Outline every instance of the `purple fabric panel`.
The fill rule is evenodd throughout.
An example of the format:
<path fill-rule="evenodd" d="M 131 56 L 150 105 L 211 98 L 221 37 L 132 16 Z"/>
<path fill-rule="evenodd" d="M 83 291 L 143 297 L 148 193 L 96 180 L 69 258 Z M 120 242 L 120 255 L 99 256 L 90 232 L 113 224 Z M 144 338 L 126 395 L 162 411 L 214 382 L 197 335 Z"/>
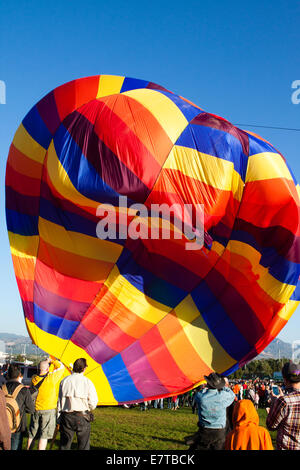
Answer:
<path fill-rule="evenodd" d="M 22 300 L 22 304 L 25 317 L 31 322 L 34 322 L 34 306 L 33 302 L 27 301 Z"/>
<path fill-rule="evenodd" d="M 39 213 L 39 196 L 32 196 L 24 195 L 19 193 L 10 187 L 8 185 L 6 188 L 6 207 L 7 209 L 16 211 L 20 213 L 29 215 L 33 216 L 37 216 Z"/>
<path fill-rule="evenodd" d="M 157 396 L 169 393 L 169 390 L 165 388 L 156 375 L 150 365 L 148 359 L 139 343 L 135 342 L 124 351 L 120 354 L 132 379 L 136 387 L 143 396 L 149 396 L 149 391 L 151 388 L 151 396 Z"/>
<path fill-rule="evenodd" d="M 37 105 L 38 110 L 40 115 L 51 133 L 53 135 L 58 128 L 60 124 L 60 120 L 57 109 L 53 90 L 51 92 L 46 95 Z"/>
<path fill-rule="evenodd" d="M 110 359 L 115 356 L 117 352 L 107 346 L 98 336 L 91 332 L 86 329 L 83 325 L 79 325 L 72 337 L 72 342 L 85 350 L 94 360 L 100 364 L 102 364 Z"/>
<path fill-rule="evenodd" d="M 53 293 L 47 290 L 35 281 L 34 286 L 34 303 L 47 312 L 67 320 L 80 321 L 86 312 L 90 304 L 85 302 L 80 302 L 63 297 Z"/>

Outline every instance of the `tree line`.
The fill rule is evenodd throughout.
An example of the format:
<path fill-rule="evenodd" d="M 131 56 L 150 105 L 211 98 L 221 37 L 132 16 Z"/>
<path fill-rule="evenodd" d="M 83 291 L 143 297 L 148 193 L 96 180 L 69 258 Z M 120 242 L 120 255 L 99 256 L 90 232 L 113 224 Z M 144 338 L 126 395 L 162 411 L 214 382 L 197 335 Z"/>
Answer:
<path fill-rule="evenodd" d="M 241 368 L 236 371 L 228 377 L 231 379 L 251 378 L 255 377 L 262 378 L 269 377 L 267 378 L 272 378 L 274 372 L 281 372 L 284 363 L 288 362 L 290 360 L 286 358 L 279 359 L 266 359 L 254 360 L 250 362 Z"/>

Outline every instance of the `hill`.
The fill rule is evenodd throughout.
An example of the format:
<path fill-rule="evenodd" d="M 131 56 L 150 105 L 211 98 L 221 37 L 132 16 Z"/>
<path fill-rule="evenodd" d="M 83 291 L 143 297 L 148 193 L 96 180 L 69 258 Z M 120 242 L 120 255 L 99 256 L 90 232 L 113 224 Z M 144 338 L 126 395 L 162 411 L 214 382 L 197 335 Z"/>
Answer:
<path fill-rule="evenodd" d="M 0 333 L 0 341 L 4 342 L 5 350 L 4 352 L 9 353 L 13 355 L 21 354 L 32 355 L 39 355 L 46 353 L 35 345 L 33 345 L 31 340 L 29 336 L 18 335 L 10 333 Z"/>
<path fill-rule="evenodd" d="M 24 350 L 27 355 L 45 354 L 44 352 L 36 346 L 32 344 L 32 342 L 29 336 L 25 336 L 8 333 L 0 333 L 0 341 L 4 341 L 6 348 L 6 352 L 10 352 L 12 354 L 24 354 Z M 269 344 L 262 353 L 261 353 L 254 359 L 278 359 L 283 358 L 292 359 L 292 344 L 283 341 L 278 338 L 275 338 L 272 343 Z M 300 351 L 300 345 L 298 345 L 298 358 Z"/>
<path fill-rule="evenodd" d="M 291 359 L 292 357 L 292 345 L 291 343 L 287 343 L 283 341 L 278 338 L 275 338 L 265 349 L 262 353 L 257 356 L 256 359 L 279 359 L 284 358 Z"/>

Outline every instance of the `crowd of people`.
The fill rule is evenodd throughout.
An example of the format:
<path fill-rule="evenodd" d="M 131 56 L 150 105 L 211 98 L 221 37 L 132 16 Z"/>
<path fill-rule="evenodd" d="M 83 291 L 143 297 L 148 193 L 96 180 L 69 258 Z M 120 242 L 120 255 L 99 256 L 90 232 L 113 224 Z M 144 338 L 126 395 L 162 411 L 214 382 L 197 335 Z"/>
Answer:
<path fill-rule="evenodd" d="M 207 450 L 273 450 L 273 445 L 269 431 L 277 431 L 276 438 L 276 450 L 300 450 L 300 366 L 289 361 L 282 368 L 283 383 L 279 386 L 270 381 L 266 382 L 258 379 L 253 381 L 232 383 L 215 373 L 210 374 L 206 379 L 206 385 L 197 390 L 195 397 L 198 413 L 198 431 L 192 436 L 187 436 L 186 443 L 190 445 L 190 449 Z M 260 406 L 267 410 L 266 428 L 259 425 L 259 417 L 257 411 Z"/>
<path fill-rule="evenodd" d="M 276 449 L 300 450 L 300 366 L 288 361 L 282 369 L 283 382 L 278 384 L 271 380 L 252 379 L 245 381 L 229 381 L 215 372 L 205 377 L 206 383 L 193 390 L 178 396 L 144 402 L 138 405 L 143 412 L 151 407 L 159 409 L 167 408 L 173 410 L 186 406 L 191 407 L 192 413 L 198 413 L 198 431 L 184 439 L 190 450 L 272 450 L 273 446 L 269 431 L 277 430 Z M 0 374 L 0 449 L 9 450 L 22 450 L 24 437 L 28 436 L 27 449 L 31 449 L 34 441 L 38 439 L 38 450 L 46 450 L 49 439 L 53 445 L 59 428 L 60 434 L 60 450 L 69 450 L 76 433 L 78 450 L 88 450 L 90 446 L 90 433 L 93 416 L 92 411 L 97 407 L 98 397 L 94 384 L 84 375 L 87 365 L 85 358 L 76 359 L 70 374 L 61 362 L 50 358 L 39 363 L 39 373 L 33 376 L 30 387 L 22 385 L 22 375 L 20 367 L 16 364 L 10 364 L 5 375 Z M 267 412 L 266 428 L 259 425 L 258 408 L 265 408 Z M 27 413 L 31 416 L 30 423 L 27 430 Z M 7 412 L 9 402 L 11 412 Z M 128 408 L 133 406 L 123 405 Z"/>
<path fill-rule="evenodd" d="M 22 385 L 22 374 L 19 365 L 13 363 L 9 365 L 5 375 L 0 375 L 0 417 L 1 421 L 0 432 L 0 449 L 7 450 L 22 450 L 24 437 L 28 435 L 27 450 L 32 449 L 34 440 L 38 440 L 38 450 L 46 450 L 49 439 L 53 445 L 59 427 L 60 435 L 60 450 L 70 450 L 75 433 L 77 437 L 77 445 L 79 450 L 90 450 L 90 424 L 93 419 L 92 410 L 96 408 L 98 401 L 98 397 L 94 384 L 84 375 L 87 365 L 85 358 L 79 358 L 74 363 L 71 375 L 60 361 L 49 358 L 39 363 L 39 373 L 32 377 L 31 386 Z M 27 428 L 27 414 L 31 415 L 29 428 Z"/>

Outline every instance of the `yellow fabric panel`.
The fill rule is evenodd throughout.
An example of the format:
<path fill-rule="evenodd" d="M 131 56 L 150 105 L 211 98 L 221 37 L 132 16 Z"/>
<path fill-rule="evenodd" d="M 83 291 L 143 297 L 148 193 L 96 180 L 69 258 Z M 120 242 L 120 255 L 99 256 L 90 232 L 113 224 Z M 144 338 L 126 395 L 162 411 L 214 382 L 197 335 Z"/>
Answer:
<path fill-rule="evenodd" d="M 259 264 L 261 254 L 251 246 L 239 241 L 232 240 L 227 244 L 227 249 L 234 253 L 238 254 L 246 258 L 251 264 L 253 273 L 258 276 L 257 279 L 257 284 L 271 297 L 276 301 L 282 303 L 287 302 L 294 291 L 296 286 L 286 284 L 279 281 L 270 274 L 269 275 L 268 269 Z"/>
<path fill-rule="evenodd" d="M 74 364 L 75 360 L 82 357 L 86 358 L 88 366 L 87 370 L 85 374 L 94 384 L 97 389 L 101 391 L 101 397 L 97 396 L 99 400 L 98 404 L 103 403 L 115 405 L 117 403 L 113 396 L 110 386 L 101 366 L 96 362 L 82 349 L 77 346 L 69 340 L 65 340 L 45 332 L 38 327 L 37 325 L 33 324 L 26 319 L 26 324 L 30 335 L 33 339 L 38 341 L 39 348 L 47 352 L 47 354 L 52 355 L 61 361 L 65 366 L 69 368 L 71 364 Z"/>
<path fill-rule="evenodd" d="M 134 99 L 140 103 L 152 113 L 163 128 L 173 143 L 177 142 L 176 141 L 188 124 L 187 120 L 176 105 L 166 96 L 154 90 L 148 89 L 138 89 L 125 92 L 123 94 L 128 96 Z"/>
<path fill-rule="evenodd" d="M 92 237 L 88 235 L 67 230 L 63 227 L 40 217 L 39 220 L 39 232 L 44 241 L 58 248 L 75 254 L 81 256 L 102 261 L 114 263 L 118 258 L 123 248 L 123 247 L 116 243 Z"/>
<path fill-rule="evenodd" d="M 299 305 L 300 302 L 298 301 L 293 300 L 289 300 L 283 308 L 279 311 L 278 316 L 287 321 L 289 320 Z"/>
<path fill-rule="evenodd" d="M 126 280 L 120 273 L 116 265 L 114 267 L 106 281 L 104 283 L 109 290 L 125 307 L 138 316 L 154 324 L 155 324 L 165 317 L 167 313 L 171 311 L 171 307 L 169 307 L 149 298 Z"/>
<path fill-rule="evenodd" d="M 266 152 L 253 155 L 249 157 L 247 170 L 246 177 L 246 182 L 262 180 L 276 178 L 285 178 L 289 180 L 293 180 L 293 179 L 283 159 L 279 154 Z"/>
<path fill-rule="evenodd" d="M 36 332 L 37 326 L 33 323 L 28 320 L 29 319 L 25 317 L 25 322 L 28 333 L 31 338 L 33 343 L 36 344 L 37 344 Z"/>
<path fill-rule="evenodd" d="M 178 146 L 174 146 L 171 151 L 164 165 L 164 169 L 177 170 L 187 176 L 198 180 L 217 189 L 231 191 L 236 199 L 241 200 L 244 185 L 240 176 L 234 169 L 233 163 L 214 156 L 202 153 L 195 149 Z"/>
<path fill-rule="evenodd" d="M 12 255 L 20 257 L 29 257 L 36 256 L 38 248 L 39 239 L 39 235 L 28 236 L 20 235 L 9 231 L 8 233 L 9 237 L 10 246 Z"/>
<path fill-rule="evenodd" d="M 212 369 L 220 372 L 226 370 L 234 365 L 236 362 L 223 348 L 211 332 L 190 295 L 189 295 L 174 309 L 180 323 L 184 329 L 184 331 L 189 340 L 203 361 Z"/>
<path fill-rule="evenodd" d="M 66 346 L 60 359 L 66 366 L 71 367 L 74 363 L 76 359 L 81 358 L 85 358 L 87 362 L 87 369 L 85 374 L 94 384 L 97 390 L 101 390 L 101 396 L 98 396 L 98 404 L 103 403 L 115 405 L 117 403 L 113 396 L 109 383 L 103 371 L 101 366 L 93 359 L 89 355 L 85 350 L 79 347 L 71 341 L 61 340 L 65 342 Z"/>
<path fill-rule="evenodd" d="M 87 361 L 88 364 L 88 368 L 85 375 L 93 382 L 95 386 L 98 391 L 98 405 L 104 404 L 107 405 L 117 405 L 118 403 L 114 397 L 110 386 L 101 366 L 98 365 L 98 367 L 93 369 L 94 370 L 89 371 L 89 365 L 94 366 L 90 357 Z M 82 353 L 80 357 L 83 357 Z"/>
<path fill-rule="evenodd" d="M 31 137 L 22 124 L 21 124 L 17 130 L 13 139 L 13 143 L 15 147 L 29 158 L 37 162 L 42 164 L 45 158 L 46 150 Z"/>
<path fill-rule="evenodd" d="M 216 241 L 213 241 L 211 249 L 211 251 L 213 251 L 219 255 L 220 256 L 221 256 L 225 249 L 225 247 L 220 243 Z"/>
<path fill-rule="evenodd" d="M 101 97 L 119 93 L 122 87 L 125 77 L 106 75 L 101 75 L 99 80 L 99 84 L 97 96 L 96 98 L 101 98 Z"/>

